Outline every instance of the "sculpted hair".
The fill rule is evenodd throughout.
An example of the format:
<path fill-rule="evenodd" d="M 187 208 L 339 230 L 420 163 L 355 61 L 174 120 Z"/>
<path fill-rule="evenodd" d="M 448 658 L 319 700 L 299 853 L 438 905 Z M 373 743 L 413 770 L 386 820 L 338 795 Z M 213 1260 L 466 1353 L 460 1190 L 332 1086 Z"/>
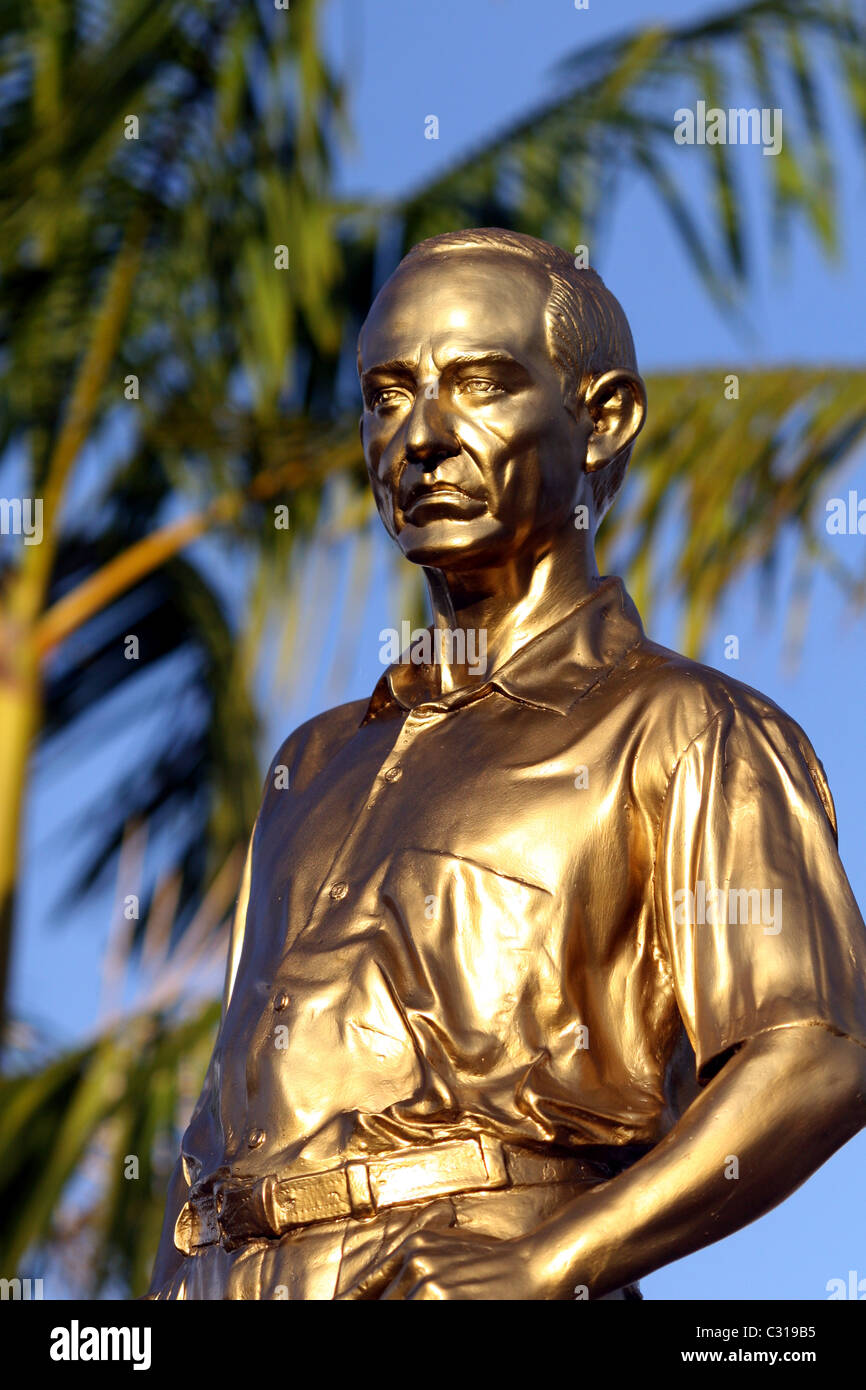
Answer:
<path fill-rule="evenodd" d="M 571 255 L 563 249 L 528 235 L 497 228 L 478 228 L 446 233 L 418 242 L 403 259 L 400 267 L 452 251 L 485 251 L 518 256 L 536 266 L 546 277 L 550 286 L 545 312 L 546 329 L 552 359 L 561 379 L 565 407 L 574 414 L 592 377 L 622 366 L 637 372 L 636 354 L 630 328 L 620 304 L 594 269 L 577 269 Z M 607 511 L 623 483 L 631 452 L 631 447 L 609 465 L 589 475 L 598 519 Z"/>

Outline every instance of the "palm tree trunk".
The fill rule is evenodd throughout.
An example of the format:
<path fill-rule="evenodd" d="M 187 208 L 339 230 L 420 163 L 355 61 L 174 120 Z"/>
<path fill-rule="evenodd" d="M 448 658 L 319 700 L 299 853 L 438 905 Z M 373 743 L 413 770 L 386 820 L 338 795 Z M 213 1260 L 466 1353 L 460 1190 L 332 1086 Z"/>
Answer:
<path fill-rule="evenodd" d="M 40 544 L 23 547 L 23 557 L 17 571 L 10 577 L 0 616 L 0 763 L 0 1041 L 4 1036 L 12 944 L 21 826 L 31 747 L 41 719 L 40 653 L 37 626 L 45 607 L 58 538 L 58 520 L 63 493 L 80 448 L 90 431 L 127 314 L 146 230 L 142 215 L 136 214 L 110 273 L 88 347 L 80 365 L 66 411 L 50 457 L 43 490 L 42 537 Z"/>
<path fill-rule="evenodd" d="M 11 961 L 11 947 L 16 895 L 15 891 L 21 820 L 31 744 L 39 722 L 41 701 L 38 663 L 33 642 L 22 635 L 18 625 L 4 617 L 0 651 L 0 728 L 4 732 L 0 744 L 0 1038 L 5 1022 L 4 1002 L 6 998 Z"/>

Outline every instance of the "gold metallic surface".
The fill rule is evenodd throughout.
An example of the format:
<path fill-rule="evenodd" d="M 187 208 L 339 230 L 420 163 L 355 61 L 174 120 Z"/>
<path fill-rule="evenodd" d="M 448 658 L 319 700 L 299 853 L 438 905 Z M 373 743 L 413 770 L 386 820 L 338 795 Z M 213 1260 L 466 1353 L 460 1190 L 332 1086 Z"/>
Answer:
<path fill-rule="evenodd" d="M 371 697 L 322 713 L 294 733 L 275 755 L 251 842 L 230 950 L 222 1028 L 173 1179 L 152 1298 L 612 1298 L 654 1268 L 737 1229 L 782 1199 L 862 1125 L 866 1074 L 866 932 L 837 853 L 833 805 L 820 763 L 799 726 L 756 691 L 649 641 L 621 581 L 597 575 L 592 536 L 618 487 L 646 405 L 623 312 L 598 279 L 546 244 L 502 232 L 453 234 L 416 247 L 378 294 L 359 341 L 364 451 L 380 516 L 406 558 L 426 569 L 434 627 L 383 674 Z"/>

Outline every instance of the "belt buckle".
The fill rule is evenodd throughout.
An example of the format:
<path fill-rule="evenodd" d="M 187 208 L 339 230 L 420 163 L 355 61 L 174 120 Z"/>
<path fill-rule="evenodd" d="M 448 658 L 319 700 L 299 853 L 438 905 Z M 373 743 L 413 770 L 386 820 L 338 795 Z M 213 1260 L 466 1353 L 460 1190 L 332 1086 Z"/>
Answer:
<path fill-rule="evenodd" d="M 252 1238 L 271 1238 L 281 1234 L 274 1220 L 273 1195 L 274 1177 L 236 1179 L 226 1182 L 220 1181 L 214 1185 L 214 1198 L 215 1210 L 224 1248 L 229 1251 Z"/>
<path fill-rule="evenodd" d="M 177 1217 L 174 1232 L 174 1243 L 176 1248 L 186 1255 L 191 1255 L 201 1248 L 217 1243 L 220 1238 L 220 1232 L 212 1198 L 198 1197 L 186 1202 Z"/>

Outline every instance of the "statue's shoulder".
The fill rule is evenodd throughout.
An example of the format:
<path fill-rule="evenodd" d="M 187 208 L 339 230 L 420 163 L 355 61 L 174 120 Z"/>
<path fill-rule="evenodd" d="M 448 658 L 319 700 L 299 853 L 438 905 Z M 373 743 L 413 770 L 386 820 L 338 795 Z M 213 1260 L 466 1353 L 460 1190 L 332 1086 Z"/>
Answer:
<path fill-rule="evenodd" d="M 808 735 L 794 718 L 766 695 L 725 672 L 645 640 L 641 644 L 634 667 L 640 710 L 638 718 L 664 763 L 672 770 L 687 753 L 707 754 L 720 775 L 729 764 L 744 762 L 768 783 L 790 779 L 793 785 L 807 786 L 802 777 L 806 772 L 836 834 L 836 820 L 834 804 L 823 765 Z"/>
<path fill-rule="evenodd" d="M 637 695 L 650 717 L 655 713 L 664 718 L 676 732 L 676 740 L 683 746 L 698 736 L 717 719 L 735 721 L 742 728 L 774 732 L 788 743 L 801 746 L 809 744 L 806 735 L 794 719 L 771 698 L 727 672 L 695 660 L 646 639 L 639 644 L 633 668 Z"/>
<path fill-rule="evenodd" d="M 364 717 L 369 703 L 369 699 L 361 699 L 342 704 L 316 714 L 290 733 L 280 746 L 272 761 L 272 768 L 282 763 L 290 770 L 312 772 L 325 765 L 342 744 L 348 741 L 357 731 Z"/>

